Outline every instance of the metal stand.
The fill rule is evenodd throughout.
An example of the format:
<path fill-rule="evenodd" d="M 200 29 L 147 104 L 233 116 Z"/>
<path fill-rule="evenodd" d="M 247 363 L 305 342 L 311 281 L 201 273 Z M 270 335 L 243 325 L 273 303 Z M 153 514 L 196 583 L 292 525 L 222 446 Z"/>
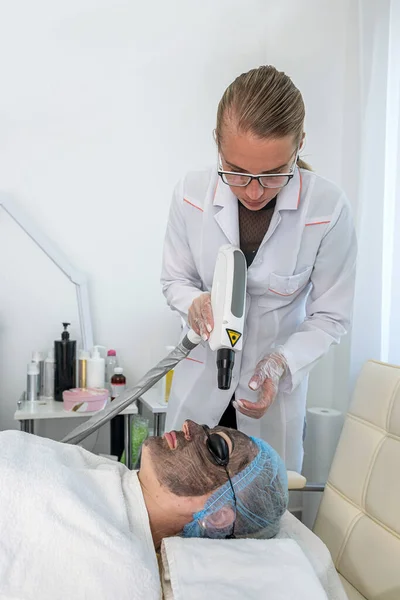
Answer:
<path fill-rule="evenodd" d="M 21 420 L 20 423 L 20 430 L 24 432 L 34 434 L 34 420 L 28 419 L 30 420 Z"/>
<path fill-rule="evenodd" d="M 126 465 L 131 471 L 132 467 L 132 415 L 124 415 L 124 435 L 125 463 Z"/>
<path fill-rule="evenodd" d="M 321 483 L 307 483 L 304 488 L 295 491 L 306 492 L 324 492 L 325 486 L 325 484 Z"/>
<path fill-rule="evenodd" d="M 161 436 L 163 428 L 163 426 L 165 418 L 165 414 L 159 413 L 155 413 L 154 416 L 154 435 L 158 437 L 159 436 Z"/>

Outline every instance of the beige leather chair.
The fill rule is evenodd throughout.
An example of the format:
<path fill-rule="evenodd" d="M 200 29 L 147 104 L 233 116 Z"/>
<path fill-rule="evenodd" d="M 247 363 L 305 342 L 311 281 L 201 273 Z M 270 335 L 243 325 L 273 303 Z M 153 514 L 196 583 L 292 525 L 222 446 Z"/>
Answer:
<path fill-rule="evenodd" d="M 400 600 L 400 367 L 370 361 L 364 367 L 359 378 L 334 459 L 314 528 L 314 532 L 324 541 L 330 551 L 337 570 L 350 600 Z"/>

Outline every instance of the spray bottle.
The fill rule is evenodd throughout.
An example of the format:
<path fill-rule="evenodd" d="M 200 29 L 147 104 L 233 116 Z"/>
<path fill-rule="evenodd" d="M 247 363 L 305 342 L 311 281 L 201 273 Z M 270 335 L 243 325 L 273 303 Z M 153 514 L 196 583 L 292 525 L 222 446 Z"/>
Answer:
<path fill-rule="evenodd" d="M 54 350 L 50 350 L 47 357 L 44 362 L 44 386 L 43 395 L 47 398 L 54 399 L 54 394 L 55 372 L 55 365 Z"/>
<path fill-rule="evenodd" d="M 31 402 L 39 400 L 40 380 L 40 372 L 39 365 L 36 361 L 32 361 L 28 364 L 27 375 L 27 396 L 26 394 L 27 401 Z"/>

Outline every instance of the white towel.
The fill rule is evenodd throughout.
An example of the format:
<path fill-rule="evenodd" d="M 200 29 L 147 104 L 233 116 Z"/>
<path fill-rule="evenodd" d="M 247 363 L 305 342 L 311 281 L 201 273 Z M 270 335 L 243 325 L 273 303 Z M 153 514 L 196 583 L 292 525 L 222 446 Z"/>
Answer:
<path fill-rule="evenodd" d="M 162 555 L 165 577 L 170 579 L 174 600 L 210 600 L 216 598 L 220 600 L 272 600 L 327 600 L 327 597 L 312 567 L 297 543 L 292 540 L 257 540 L 253 539 L 223 540 L 168 538 L 162 542 Z"/>
<path fill-rule="evenodd" d="M 343 587 L 333 563 L 331 555 L 326 545 L 317 536 L 290 513 L 287 511 L 281 520 L 279 533 L 276 538 L 283 539 L 291 539 L 297 542 L 310 562 L 324 589 L 327 594 L 329 600 L 348 600 L 347 595 Z"/>
<path fill-rule="evenodd" d="M 0 432 L 0 598 L 17 600 L 107 600 L 114 598 L 121 600 L 159 600 L 161 594 L 156 556 L 152 542 L 146 509 L 136 473 L 129 471 L 122 465 L 90 453 L 81 448 L 18 432 Z"/>

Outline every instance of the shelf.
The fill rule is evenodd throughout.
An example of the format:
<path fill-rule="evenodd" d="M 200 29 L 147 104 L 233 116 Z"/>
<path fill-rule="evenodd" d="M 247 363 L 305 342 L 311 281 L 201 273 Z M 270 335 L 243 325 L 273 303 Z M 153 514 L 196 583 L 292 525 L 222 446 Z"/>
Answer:
<path fill-rule="evenodd" d="M 80 412 L 65 411 L 63 403 L 52 400 L 42 399 L 41 400 L 34 402 L 23 401 L 14 414 L 14 419 L 19 421 L 28 420 L 62 419 L 81 418 L 89 418 L 99 411 L 87 412 Z M 123 415 L 139 413 L 135 402 L 119 414 Z"/>
<path fill-rule="evenodd" d="M 167 412 L 167 404 L 160 402 L 161 395 L 161 391 L 159 387 L 155 386 L 141 396 L 140 397 L 139 401 L 149 409 L 152 414 L 163 414 Z"/>

